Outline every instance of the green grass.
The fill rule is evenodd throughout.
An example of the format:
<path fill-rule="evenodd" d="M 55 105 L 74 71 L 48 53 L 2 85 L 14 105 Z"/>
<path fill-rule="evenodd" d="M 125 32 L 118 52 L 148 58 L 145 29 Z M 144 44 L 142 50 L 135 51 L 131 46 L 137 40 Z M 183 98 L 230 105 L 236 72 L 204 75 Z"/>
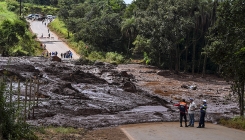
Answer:
<path fill-rule="evenodd" d="M 66 44 L 67 42 L 68 46 L 72 48 L 75 52 L 79 53 L 81 52 L 81 48 L 83 45 L 83 43 L 72 42 L 71 39 L 69 41 L 68 36 L 68 31 L 63 21 L 61 21 L 58 17 L 54 19 L 48 26 L 54 33 L 58 35 L 60 39 L 62 39 Z M 70 38 L 72 38 L 73 34 L 72 36 L 72 33 L 69 33 Z"/>
<path fill-rule="evenodd" d="M 12 12 L 8 11 L 7 7 L 7 3 L 5 2 L 0 2 L 0 23 L 5 20 L 7 19 L 13 21 L 18 18 L 16 14 Z"/>
<path fill-rule="evenodd" d="M 245 118 L 243 117 L 235 117 L 232 119 L 222 119 L 220 120 L 220 124 L 221 124 L 228 127 L 233 128 L 244 130 L 245 130 Z"/>
<path fill-rule="evenodd" d="M 126 59 L 120 54 L 113 52 L 107 52 L 105 53 L 101 52 L 93 51 L 88 55 L 88 59 L 92 61 L 100 60 L 101 61 L 110 63 L 117 64 L 125 63 L 126 61 Z"/>
<path fill-rule="evenodd" d="M 49 26 L 50 26 L 51 29 L 63 37 L 65 38 L 69 37 L 66 35 L 68 35 L 68 31 L 67 28 L 66 28 L 64 23 L 60 20 L 58 19 L 60 18 L 55 18 L 54 21 L 51 22 Z"/>
<path fill-rule="evenodd" d="M 59 139 L 65 140 L 72 139 L 82 139 L 83 137 L 87 132 L 88 131 L 82 128 L 78 128 L 66 127 L 60 127 L 48 126 L 46 127 L 34 127 L 33 130 L 36 135 L 37 137 L 38 135 L 38 139 L 42 140 Z"/>

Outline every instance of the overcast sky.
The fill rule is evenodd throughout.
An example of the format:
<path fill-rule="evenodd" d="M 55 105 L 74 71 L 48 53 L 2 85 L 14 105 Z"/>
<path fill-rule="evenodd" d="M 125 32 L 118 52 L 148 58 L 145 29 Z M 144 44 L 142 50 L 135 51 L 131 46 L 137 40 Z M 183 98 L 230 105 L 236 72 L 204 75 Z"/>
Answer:
<path fill-rule="evenodd" d="M 126 4 L 132 4 L 130 3 L 134 0 L 124 0 Z"/>

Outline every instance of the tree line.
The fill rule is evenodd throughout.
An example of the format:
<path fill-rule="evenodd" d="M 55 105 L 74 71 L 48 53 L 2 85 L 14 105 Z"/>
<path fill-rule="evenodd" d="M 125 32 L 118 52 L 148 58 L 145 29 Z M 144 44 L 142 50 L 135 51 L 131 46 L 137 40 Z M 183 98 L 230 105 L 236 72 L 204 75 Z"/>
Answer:
<path fill-rule="evenodd" d="M 129 57 L 136 56 L 144 57 L 147 64 L 149 64 L 168 69 L 173 70 L 177 73 L 181 71 L 196 73 L 196 72 L 205 74 L 205 72 L 211 73 L 216 71 L 217 67 L 204 52 L 205 47 L 208 41 L 205 36 L 208 35 L 209 27 L 214 25 L 216 18 L 216 12 L 219 1 L 205 0 L 138 0 L 129 5 L 126 5 L 123 0 L 39 0 L 22 0 L 25 2 L 31 2 L 37 4 L 50 5 L 59 8 L 58 17 L 63 20 L 69 32 L 73 34 L 73 39 L 76 43 L 82 41 L 92 50 L 107 52 L 116 52 Z"/>

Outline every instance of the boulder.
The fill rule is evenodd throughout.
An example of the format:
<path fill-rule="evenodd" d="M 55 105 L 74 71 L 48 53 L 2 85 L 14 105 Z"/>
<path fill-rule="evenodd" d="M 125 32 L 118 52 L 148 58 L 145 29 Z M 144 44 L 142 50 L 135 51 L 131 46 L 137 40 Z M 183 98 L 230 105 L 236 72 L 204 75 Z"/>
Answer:
<path fill-rule="evenodd" d="M 138 91 L 137 90 L 135 84 L 129 81 L 127 83 L 126 81 L 123 85 L 123 88 L 125 91 L 134 93 Z"/>
<path fill-rule="evenodd" d="M 131 74 L 128 74 L 127 71 L 122 71 L 118 74 L 122 77 L 133 78 L 135 77 Z"/>
<path fill-rule="evenodd" d="M 162 70 L 155 72 L 158 74 L 156 75 L 164 76 L 168 76 L 172 74 L 171 71 L 167 70 Z"/>
<path fill-rule="evenodd" d="M 181 87 L 182 88 L 194 90 L 198 89 L 197 88 L 197 86 L 195 85 L 188 85 L 182 84 Z"/>
<path fill-rule="evenodd" d="M 57 56 L 52 56 L 51 61 L 54 61 L 61 62 L 61 58 L 60 58 Z"/>

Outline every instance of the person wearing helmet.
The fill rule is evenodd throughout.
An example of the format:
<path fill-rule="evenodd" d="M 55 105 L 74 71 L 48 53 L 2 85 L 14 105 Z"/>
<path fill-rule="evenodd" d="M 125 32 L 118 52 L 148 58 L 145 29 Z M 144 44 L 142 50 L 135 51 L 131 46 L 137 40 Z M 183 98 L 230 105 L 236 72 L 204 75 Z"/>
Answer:
<path fill-rule="evenodd" d="M 186 99 L 182 99 L 182 101 L 178 104 L 174 104 L 174 106 L 178 106 L 178 107 L 180 111 L 180 127 L 182 127 L 182 122 L 184 116 L 185 123 L 185 127 L 188 127 L 187 124 L 186 114 L 187 110 L 187 106 L 185 100 Z"/>
<path fill-rule="evenodd" d="M 194 104 L 194 99 L 190 98 L 190 102 L 188 111 L 189 119 L 189 125 L 188 126 L 194 127 L 194 112 L 197 107 L 195 103 Z"/>
<path fill-rule="evenodd" d="M 200 115 L 199 126 L 196 128 L 205 128 L 205 119 L 206 111 L 207 107 L 206 100 L 203 100 L 203 104 L 200 108 Z"/>

